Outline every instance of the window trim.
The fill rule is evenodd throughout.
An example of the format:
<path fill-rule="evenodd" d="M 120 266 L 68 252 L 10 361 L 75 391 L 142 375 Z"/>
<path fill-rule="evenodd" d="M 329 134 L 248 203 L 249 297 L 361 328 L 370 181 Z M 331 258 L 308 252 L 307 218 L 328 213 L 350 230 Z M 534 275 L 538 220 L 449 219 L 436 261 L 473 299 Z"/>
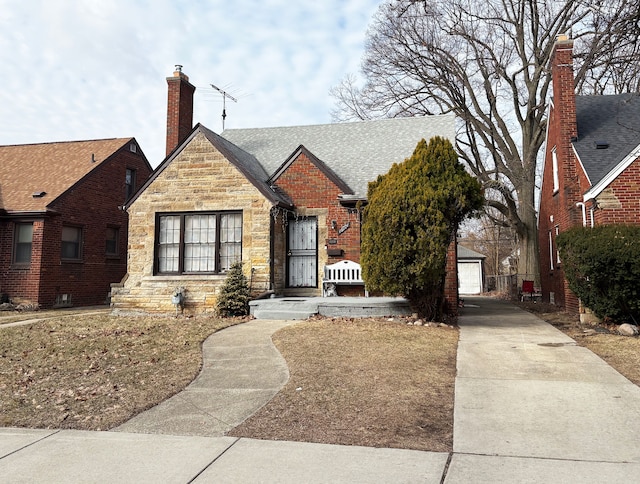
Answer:
<path fill-rule="evenodd" d="M 84 231 L 82 226 L 70 224 L 63 224 L 60 237 L 61 246 L 60 247 L 60 258 L 62 262 L 83 262 L 83 251 Z M 62 233 L 65 228 L 70 228 L 78 230 L 79 237 L 77 242 L 78 246 L 78 257 L 65 257 L 64 255 L 63 246 L 64 242 L 62 239 Z"/>
<path fill-rule="evenodd" d="M 222 225 L 221 218 L 225 215 L 240 215 L 240 224 L 241 230 L 239 259 L 242 260 L 243 243 L 244 233 L 244 219 L 242 210 L 223 210 L 221 211 L 199 211 L 177 212 L 157 212 L 155 219 L 154 244 L 154 255 L 153 274 L 159 276 L 184 275 L 210 275 L 225 274 L 228 272 L 221 270 L 221 229 Z M 185 259 L 185 219 L 189 216 L 210 216 L 212 215 L 216 216 L 216 229 L 214 271 L 184 271 Z M 160 271 L 160 219 L 163 217 L 173 217 L 171 216 L 179 217 L 178 267 L 178 271 Z"/>
<path fill-rule="evenodd" d="M 17 267 L 27 267 L 31 265 L 33 248 L 33 244 L 34 222 L 14 222 L 14 229 L 12 247 L 12 251 L 11 262 L 12 266 Z M 19 231 L 19 227 L 31 225 L 31 241 L 27 244 L 30 246 L 29 255 L 29 261 L 17 261 L 18 249 L 18 245 L 27 243 L 18 241 Z"/>
<path fill-rule="evenodd" d="M 553 187 L 553 195 L 559 192 L 560 185 L 559 180 L 559 169 L 557 153 L 556 147 L 551 149 L 552 161 L 552 165 Z"/>

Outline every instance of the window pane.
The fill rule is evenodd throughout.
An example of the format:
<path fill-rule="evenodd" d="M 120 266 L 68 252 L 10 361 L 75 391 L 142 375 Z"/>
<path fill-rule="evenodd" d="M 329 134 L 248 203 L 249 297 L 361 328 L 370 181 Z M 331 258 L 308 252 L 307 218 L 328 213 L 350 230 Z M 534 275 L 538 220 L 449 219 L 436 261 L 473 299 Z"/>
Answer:
<path fill-rule="evenodd" d="M 215 215 L 190 215 L 185 217 L 185 223 L 184 270 L 188 272 L 215 272 L 215 246 L 216 240 L 215 236 L 216 220 Z"/>
<path fill-rule="evenodd" d="M 180 231 L 180 216 L 161 216 L 159 222 L 158 268 L 159 272 L 178 272 L 179 268 L 179 253 Z"/>
<path fill-rule="evenodd" d="M 32 243 L 33 233 L 33 223 L 21 223 L 15 225 L 15 230 L 14 263 L 29 263 L 31 260 Z"/>
<path fill-rule="evenodd" d="M 241 260 L 242 225 L 242 214 L 225 214 L 221 216 L 221 226 L 220 269 L 223 272 L 227 271 L 233 263 Z"/>
<path fill-rule="evenodd" d="M 106 253 L 110 255 L 118 255 L 118 240 L 119 230 L 116 228 L 107 228 L 106 233 Z"/>
<path fill-rule="evenodd" d="M 81 235 L 81 229 L 77 227 L 62 227 L 62 244 L 61 257 L 65 259 L 80 259 Z"/>

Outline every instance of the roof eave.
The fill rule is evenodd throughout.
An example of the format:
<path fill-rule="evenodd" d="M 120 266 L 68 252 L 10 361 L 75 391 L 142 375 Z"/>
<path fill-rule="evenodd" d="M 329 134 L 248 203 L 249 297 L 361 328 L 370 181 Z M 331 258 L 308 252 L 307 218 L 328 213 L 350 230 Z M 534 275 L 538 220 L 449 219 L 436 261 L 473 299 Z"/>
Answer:
<path fill-rule="evenodd" d="M 640 143 L 620 162 L 597 183 L 586 192 L 583 197 L 583 202 L 588 202 L 586 201 L 596 198 L 605 189 L 629 166 L 637 159 L 640 157 Z"/>

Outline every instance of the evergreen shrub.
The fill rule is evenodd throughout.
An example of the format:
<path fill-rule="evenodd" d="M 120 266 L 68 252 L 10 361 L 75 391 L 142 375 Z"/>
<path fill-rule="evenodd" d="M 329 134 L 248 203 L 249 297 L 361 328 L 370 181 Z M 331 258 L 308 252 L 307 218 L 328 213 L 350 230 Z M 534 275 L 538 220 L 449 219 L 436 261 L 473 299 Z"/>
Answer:
<path fill-rule="evenodd" d="M 250 290 L 247 278 L 242 271 L 242 262 L 235 262 L 229 269 L 227 276 L 218 296 L 217 303 L 217 308 L 220 315 L 224 317 L 241 316 L 249 315 Z"/>
<path fill-rule="evenodd" d="M 361 259 L 364 279 L 369 290 L 378 290 L 388 294 L 395 294 L 407 297 L 415 311 L 422 317 L 432 320 L 441 319 L 443 308 L 446 259 L 448 246 L 463 219 L 482 207 L 484 200 L 479 182 L 464 170 L 450 141 L 441 137 L 435 137 L 428 142 L 421 140 L 416 147 L 412 156 L 399 164 L 394 164 L 387 174 L 379 176 L 377 180 L 370 183 L 368 190 L 368 203 L 363 212 Z"/>
<path fill-rule="evenodd" d="M 557 241 L 562 266 L 570 288 L 582 302 L 600 318 L 610 318 L 616 322 L 629 322 L 637 324 L 640 314 L 640 226 L 604 225 L 592 228 L 578 227 L 559 234 Z"/>

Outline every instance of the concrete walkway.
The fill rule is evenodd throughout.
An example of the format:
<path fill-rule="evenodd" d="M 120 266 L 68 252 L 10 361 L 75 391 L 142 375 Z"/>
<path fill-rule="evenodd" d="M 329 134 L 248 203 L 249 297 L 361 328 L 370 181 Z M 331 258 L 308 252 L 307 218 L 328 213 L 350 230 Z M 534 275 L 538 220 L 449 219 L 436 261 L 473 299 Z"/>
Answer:
<path fill-rule="evenodd" d="M 165 434 L 187 436 L 221 436 L 247 419 L 276 395 L 289 379 L 287 363 L 272 343 L 271 335 L 278 330 L 295 322 L 276 320 L 254 320 L 243 324 L 229 327 L 210 336 L 203 344 L 203 367 L 199 376 L 183 391 L 153 408 L 142 413 L 115 429 L 116 431 L 152 434 Z"/>
<path fill-rule="evenodd" d="M 615 483 L 638 482 L 640 471 L 640 388 L 628 381 L 594 354 L 548 324 L 508 303 L 486 298 L 466 298 L 466 306 L 460 319 L 461 330 L 458 351 L 454 422 L 454 452 L 446 482 L 535 482 Z"/>
<path fill-rule="evenodd" d="M 549 325 L 508 303 L 485 298 L 465 298 L 458 355 L 453 454 L 302 443 L 263 441 L 225 437 L 223 433 L 256 411 L 274 395 L 287 380 L 288 369 L 270 341 L 271 333 L 292 322 L 259 320 L 225 329 L 206 341 L 203 372 L 184 392 L 124 424 L 114 432 L 92 432 L 48 430 L 0 429 L 0 482 L 195 482 L 362 483 L 385 482 L 432 483 L 585 483 L 636 482 L 640 473 L 640 389 L 618 374 L 604 362 Z"/>

